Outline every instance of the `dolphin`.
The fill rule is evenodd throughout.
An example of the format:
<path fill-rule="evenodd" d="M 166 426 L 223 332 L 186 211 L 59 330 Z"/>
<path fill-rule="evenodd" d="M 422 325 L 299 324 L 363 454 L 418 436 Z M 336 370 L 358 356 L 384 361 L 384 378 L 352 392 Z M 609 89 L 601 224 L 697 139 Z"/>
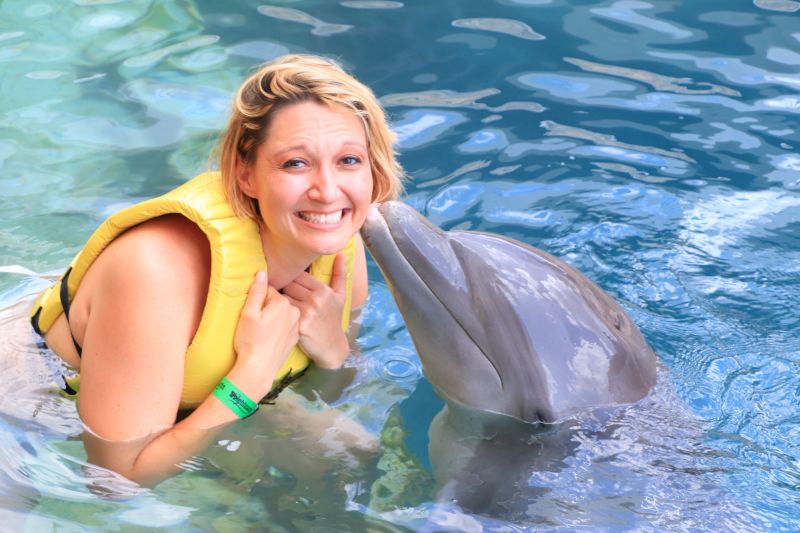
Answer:
<path fill-rule="evenodd" d="M 364 242 L 387 281 L 418 352 L 427 379 L 448 404 L 503 415 L 527 423 L 555 423 L 597 408 L 632 404 L 644 398 L 656 383 L 657 357 L 621 306 L 580 272 L 555 257 L 526 244 L 495 234 L 467 231 L 443 231 L 405 203 L 386 202 L 371 210 L 361 231 Z"/>

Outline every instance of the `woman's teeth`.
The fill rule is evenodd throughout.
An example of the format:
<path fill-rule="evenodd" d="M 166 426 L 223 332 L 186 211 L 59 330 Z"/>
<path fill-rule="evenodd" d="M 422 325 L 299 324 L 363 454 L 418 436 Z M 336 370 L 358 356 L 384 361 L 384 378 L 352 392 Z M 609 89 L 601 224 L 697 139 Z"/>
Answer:
<path fill-rule="evenodd" d="M 314 224 L 334 224 L 340 221 L 343 214 L 343 209 L 335 212 L 326 214 L 320 213 L 298 212 L 298 216 L 304 220 Z"/>

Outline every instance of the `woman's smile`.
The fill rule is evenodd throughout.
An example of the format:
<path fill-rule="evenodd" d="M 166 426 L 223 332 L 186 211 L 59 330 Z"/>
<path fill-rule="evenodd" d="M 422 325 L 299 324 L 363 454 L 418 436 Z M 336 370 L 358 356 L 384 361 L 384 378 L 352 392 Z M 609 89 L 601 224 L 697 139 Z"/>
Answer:
<path fill-rule="evenodd" d="M 296 212 L 297 217 L 310 224 L 316 226 L 326 229 L 328 228 L 337 227 L 344 217 L 349 214 L 350 209 L 348 208 L 347 208 L 326 212 L 302 211 Z"/>

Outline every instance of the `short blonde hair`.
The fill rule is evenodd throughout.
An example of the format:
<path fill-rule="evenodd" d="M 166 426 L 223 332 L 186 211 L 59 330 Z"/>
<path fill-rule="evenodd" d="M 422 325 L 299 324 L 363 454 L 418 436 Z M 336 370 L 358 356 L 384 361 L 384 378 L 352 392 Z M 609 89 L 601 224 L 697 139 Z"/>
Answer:
<path fill-rule="evenodd" d="M 257 150 L 264 140 L 274 113 L 285 105 L 311 100 L 349 110 L 363 121 L 367 138 L 369 157 L 373 178 L 372 201 L 383 201 L 397 198 L 402 191 L 403 170 L 397 160 L 394 148 L 395 136 L 389 128 L 384 111 L 369 88 L 348 74 L 334 62 L 325 58 L 309 55 L 285 55 L 267 63 L 245 81 L 237 92 L 228 126 L 220 144 L 220 169 L 227 197 L 237 215 L 257 218 L 257 207 L 254 201 L 240 189 L 236 174 L 238 164 L 253 164 Z"/>

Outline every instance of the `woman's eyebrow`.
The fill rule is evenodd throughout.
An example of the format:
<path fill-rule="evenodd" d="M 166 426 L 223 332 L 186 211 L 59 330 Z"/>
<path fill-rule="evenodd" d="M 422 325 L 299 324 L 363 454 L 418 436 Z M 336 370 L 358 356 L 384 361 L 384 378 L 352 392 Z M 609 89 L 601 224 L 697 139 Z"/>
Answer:
<path fill-rule="evenodd" d="M 274 156 L 279 157 L 286 153 L 297 150 L 307 151 L 306 144 L 300 143 L 283 148 L 275 152 Z"/>
<path fill-rule="evenodd" d="M 342 143 L 342 147 L 349 146 L 353 146 L 360 149 L 364 151 L 368 151 L 366 146 L 362 143 L 357 141 L 345 141 Z"/>

